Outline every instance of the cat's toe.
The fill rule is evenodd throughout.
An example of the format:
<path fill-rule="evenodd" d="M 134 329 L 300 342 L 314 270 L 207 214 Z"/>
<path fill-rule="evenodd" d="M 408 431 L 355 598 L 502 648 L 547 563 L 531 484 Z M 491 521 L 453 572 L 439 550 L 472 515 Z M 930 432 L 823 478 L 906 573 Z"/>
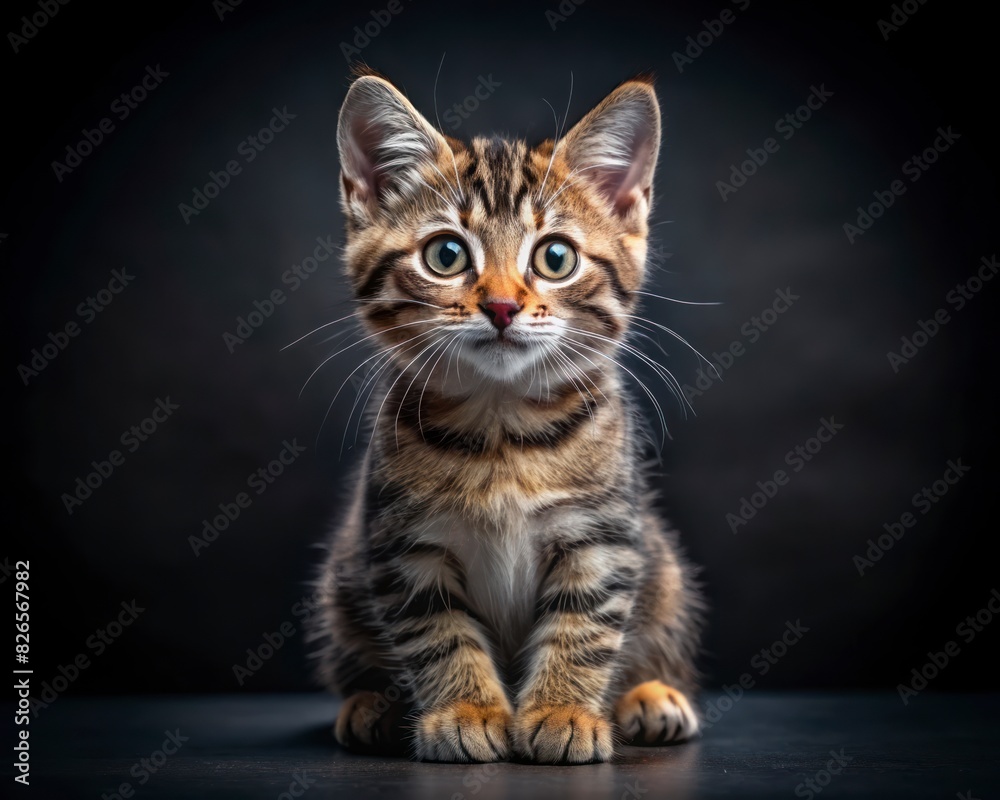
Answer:
<path fill-rule="evenodd" d="M 501 705 L 481 705 L 465 701 L 455 701 L 424 712 L 417 721 L 415 740 L 415 756 L 421 760 L 455 762 L 490 762 L 506 760 L 510 752 L 508 731 L 511 721 L 510 709 Z"/>
<path fill-rule="evenodd" d="M 540 763 L 585 763 L 609 760 L 613 756 L 612 726 L 601 716 L 582 706 L 538 704 L 519 711 L 514 724 L 513 736 L 516 751 L 525 758 Z"/>
<path fill-rule="evenodd" d="M 620 729 L 631 745 L 659 745 L 686 740 L 696 736 L 699 730 L 698 717 L 686 696 L 681 692 L 659 681 L 654 680 L 640 684 L 623 695 L 616 704 L 616 718 Z"/>

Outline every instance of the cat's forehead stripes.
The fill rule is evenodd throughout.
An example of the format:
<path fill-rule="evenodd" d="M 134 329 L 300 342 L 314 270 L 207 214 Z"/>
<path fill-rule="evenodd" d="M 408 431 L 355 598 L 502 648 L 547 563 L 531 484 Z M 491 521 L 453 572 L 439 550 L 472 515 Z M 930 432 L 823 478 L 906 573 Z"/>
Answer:
<path fill-rule="evenodd" d="M 497 138 L 475 138 L 471 144 L 469 161 L 463 183 L 470 196 L 473 210 L 478 207 L 497 221 L 519 218 L 523 202 L 536 181 L 527 145 L 520 141 L 508 141 Z"/>
<path fill-rule="evenodd" d="M 526 264 L 521 257 L 526 239 L 535 236 L 539 214 L 533 199 L 537 194 L 539 180 L 528 148 L 524 142 L 477 138 L 472 141 L 465 153 L 466 158 L 461 177 L 463 204 L 460 215 L 464 233 L 479 240 L 485 255 L 485 263 L 478 264 L 480 269 L 505 271 L 512 268 L 522 271 Z"/>

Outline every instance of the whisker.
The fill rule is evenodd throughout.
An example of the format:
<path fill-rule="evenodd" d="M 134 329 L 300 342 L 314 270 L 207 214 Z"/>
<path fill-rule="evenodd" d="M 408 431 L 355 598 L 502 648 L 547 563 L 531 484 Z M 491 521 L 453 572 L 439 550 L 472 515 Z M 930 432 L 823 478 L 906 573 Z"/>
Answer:
<path fill-rule="evenodd" d="M 359 335 L 364 333 L 364 329 L 358 325 L 353 326 L 355 327 L 348 327 L 323 339 L 316 343 L 317 346 L 331 341 L 335 342 L 351 335 Z"/>
<path fill-rule="evenodd" d="M 391 355 L 367 376 L 358 393 L 348 418 L 341 447 L 341 454 L 344 447 L 354 413 L 360 403 L 361 407 L 355 429 L 355 436 L 351 446 L 356 447 L 367 408 L 382 377 L 393 363 Z"/>
<path fill-rule="evenodd" d="M 427 333 L 422 334 L 418 334 L 400 343 L 385 348 L 368 357 L 358 364 L 346 377 L 331 400 L 323 419 L 320 429 L 320 434 L 333 407 L 342 391 L 354 375 L 368 363 L 373 360 L 384 358 L 390 359 L 391 355 L 394 351 L 411 343 Z M 362 389 L 367 382 L 368 377 L 376 365 L 372 365 L 362 382 Z M 318 447 L 319 439 L 318 434 L 316 443 Z"/>
<path fill-rule="evenodd" d="M 573 328 L 566 328 L 570 331 L 611 344 L 622 349 L 638 358 L 643 363 L 652 369 L 655 374 L 662 380 L 677 400 L 680 407 L 686 418 L 688 408 L 694 413 L 694 410 L 683 393 L 683 389 L 676 378 L 668 369 L 644 352 L 626 342 L 620 342 L 605 336 Z"/>
<path fill-rule="evenodd" d="M 556 127 L 556 134 L 553 143 L 552 151 L 546 171 L 541 185 L 539 191 L 536 195 L 536 203 L 543 194 L 545 187 L 554 159 L 558 143 L 561 139 L 564 128 L 568 119 L 569 110 L 572 98 L 574 80 L 573 73 L 571 70 L 570 75 L 570 89 L 566 109 L 562 123 L 559 122 L 555 109 L 543 98 L 552 110 Z"/>
<path fill-rule="evenodd" d="M 662 447 L 669 432 L 666 423 L 665 417 L 658 401 L 653 393 L 644 382 L 623 364 L 617 360 L 597 349 L 589 346 L 573 339 L 573 344 L 591 351 L 606 359 L 627 373 L 635 380 L 648 396 L 653 404 L 660 422 L 663 433 L 660 445 Z M 568 345 L 570 349 L 574 349 L 572 345 Z"/>
<path fill-rule="evenodd" d="M 441 178 L 449 188 L 453 204 L 459 206 L 462 204 L 462 199 L 455 187 L 450 182 L 441 171 L 436 164 L 431 164 L 434 170 Z"/>
<path fill-rule="evenodd" d="M 376 298 L 374 299 L 359 299 L 355 302 L 364 303 L 378 303 L 387 304 L 412 303 L 438 309 L 445 310 L 449 307 L 409 298 L 393 299 L 391 300 Z"/>
<path fill-rule="evenodd" d="M 436 122 L 439 133 L 441 130 L 440 118 L 438 113 L 437 94 L 437 89 L 441 72 L 446 54 L 446 50 L 442 55 L 435 79 L 433 90 L 433 98 Z M 459 205 L 464 204 L 464 192 L 461 186 L 457 164 L 454 154 L 449 144 L 448 149 L 453 165 L 458 193 Z"/>
<path fill-rule="evenodd" d="M 685 339 L 673 330 L 661 324 L 643 317 L 627 314 L 610 314 L 607 316 L 618 316 L 625 317 L 645 323 L 663 331 L 672 336 L 687 347 L 699 357 L 704 363 L 710 367 L 717 377 L 721 378 L 715 365 L 695 348 Z"/>
<path fill-rule="evenodd" d="M 423 439 L 423 433 L 421 412 L 423 399 L 429 383 L 437 366 L 441 359 L 458 341 L 458 337 L 453 337 L 447 344 L 438 356 L 428 373 L 425 382 L 418 399 L 417 408 L 417 424 Z"/>
<path fill-rule="evenodd" d="M 425 187 L 431 191 L 439 197 L 446 205 L 450 205 L 450 201 L 446 198 L 436 189 L 421 176 L 418 174 L 414 175 L 420 182 Z"/>
<path fill-rule="evenodd" d="M 450 354 L 446 365 L 446 369 L 444 378 L 444 382 L 446 385 L 450 374 L 452 359 L 460 353 L 462 344 L 462 339 L 461 335 L 456 335 L 455 339 L 457 346 L 454 353 Z M 459 382 L 461 386 L 461 382 L 459 378 Z"/>
<path fill-rule="evenodd" d="M 586 167 L 578 168 L 571 171 L 566 177 L 558 189 L 543 206 L 543 210 L 547 208 L 563 191 L 572 185 L 571 181 L 577 176 L 582 173 L 590 170 L 600 168 L 604 166 L 603 164 L 597 164 Z"/>
<path fill-rule="evenodd" d="M 382 331 L 367 335 L 347 346 L 337 351 L 323 360 L 317 368 L 310 374 L 298 395 L 300 398 L 311 380 L 329 361 L 344 352 L 366 341 L 385 333 L 418 324 L 431 324 L 431 320 L 419 320 L 413 322 L 401 324 Z"/>
<path fill-rule="evenodd" d="M 374 366 L 366 377 L 359 390 L 346 422 L 344 436 L 341 447 L 341 456 L 351 421 L 367 390 L 368 394 L 364 401 L 356 430 L 354 444 L 357 445 L 357 439 L 364 416 L 364 411 L 373 396 L 381 375 L 387 371 L 393 363 L 395 351 L 387 354 L 383 363 Z M 412 345 L 423 338 L 429 337 L 446 328 L 441 326 L 418 334 L 406 340 L 402 345 Z"/>
<path fill-rule="evenodd" d="M 406 372 L 423 354 L 434 342 L 432 341 L 430 345 L 425 345 L 415 357 L 403 368 L 399 370 L 399 373 L 387 390 L 373 422 L 372 435 L 369 440 L 368 448 L 370 448 L 378 427 L 378 422 L 385 405 L 395 386 L 406 373 Z M 397 449 L 398 447 L 398 438 L 397 440 Z"/>
<path fill-rule="evenodd" d="M 318 327 L 287 345 L 281 348 L 279 352 L 283 351 L 291 347 L 312 335 L 325 328 L 331 326 L 360 315 L 362 313 L 358 310 L 336 320 L 324 324 Z"/>
<path fill-rule="evenodd" d="M 427 361 L 420 365 L 401 397 L 394 422 L 395 443 L 398 451 L 399 446 L 398 437 L 398 429 L 399 417 L 406 399 L 407 395 L 426 365 L 442 347 L 448 346 L 448 339 L 442 339 L 431 343 L 435 348 L 429 355 Z M 418 402 L 418 420 L 419 418 L 419 400 Z"/>
<path fill-rule="evenodd" d="M 653 344 L 665 357 L 669 357 L 669 354 L 662 345 L 659 340 L 648 334 L 637 330 L 634 327 L 629 329 L 626 337 L 626 341 L 631 337 L 641 338 L 646 340 Z M 635 325 L 656 334 L 656 329 L 636 321 Z"/>
<path fill-rule="evenodd" d="M 568 365 L 575 369 L 581 376 L 582 380 L 590 377 L 580 366 L 567 357 Z M 606 402 L 610 403 L 610 400 L 597 382 L 592 380 L 591 384 L 604 399 Z M 583 359 L 594 365 L 594 368 L 603 375 L 604 369 L 595 364 L 585 354 L 579 354 Z M 587 390 L 596 403 L 596 399 L 588 386 Z"/>
<path fill-rule="evenodd" d="M 587 407 L 588 413 L 592 421 L 595 437 L 597 433 L 596 418 L 592 407 L 587 401 L 584 392 L 589 395 L 595 406 L 598 401 L 594 395 L 583 381 L 586 377 L 582 370 L 575 364 L 565 354 L 558 351 L 553 351 L 552 355 L 558 357 L 567 369 L 567 377 L 574 387 Z M 574 376 L 574 371 L 582 377 L 580 382 Z"/>
<path fill-rule="evenodd" d="M 721 305 L 724 303 L 718 301 L 712 302 L 699 302 L 682 300 L 668 297 L 649 292 L 638 290 L 633 290 L 633 293 L 652 297 L 680 304 L 700 306 L 714 306 Z"/>
<path fill-rule="evenodd" d="M 391 358 L 393 352 L 428 334 L 424 331 L 402 342 L 387 347 L 366 358 L 351 371 L 340 385 L 328 405 L 320 426 L 315 443 L 318 448 L 322 432 L 333 408 L 338 398 L 353 376 L 369 362 L 376 361 L 369 368 L 362 382 L 362 389 L 381 359 L 385 359 L 387 364 Z M 347 420 L 348 426 L 350 421 L 350 415 Z"/>

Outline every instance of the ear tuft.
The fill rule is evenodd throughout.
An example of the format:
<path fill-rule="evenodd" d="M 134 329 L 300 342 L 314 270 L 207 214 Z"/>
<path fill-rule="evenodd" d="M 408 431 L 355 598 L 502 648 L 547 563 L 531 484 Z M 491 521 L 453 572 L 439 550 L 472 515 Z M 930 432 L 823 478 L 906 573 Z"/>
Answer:
<path fill-rule="evenodd" d="M 619 86 L 581 120 L 559 143 L 558 148 L 574 173 L 598 190 L 615 214 L 622 217 L 647 217 L 652 201 L 652 184 L 660 141 L 660 112 L 651 77 L 642 76 Z"/>

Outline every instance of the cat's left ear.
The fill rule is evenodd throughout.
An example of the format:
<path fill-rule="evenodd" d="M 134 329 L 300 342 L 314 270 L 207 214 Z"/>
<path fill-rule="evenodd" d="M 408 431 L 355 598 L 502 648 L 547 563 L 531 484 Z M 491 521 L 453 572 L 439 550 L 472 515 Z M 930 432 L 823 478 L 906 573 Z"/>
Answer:
<path fill-rule="evenodd" d="M 557 152 L 562 154 L 573 173 L 594 187 L 619 217 L 637 221 L 646 219 L 652 204 L 652 185 L 659 147 L 661 126 L 659 105 L 652 84 L 644 79 L 634 79 L 620 85 L 573 127 L 557 146 Z"/>

